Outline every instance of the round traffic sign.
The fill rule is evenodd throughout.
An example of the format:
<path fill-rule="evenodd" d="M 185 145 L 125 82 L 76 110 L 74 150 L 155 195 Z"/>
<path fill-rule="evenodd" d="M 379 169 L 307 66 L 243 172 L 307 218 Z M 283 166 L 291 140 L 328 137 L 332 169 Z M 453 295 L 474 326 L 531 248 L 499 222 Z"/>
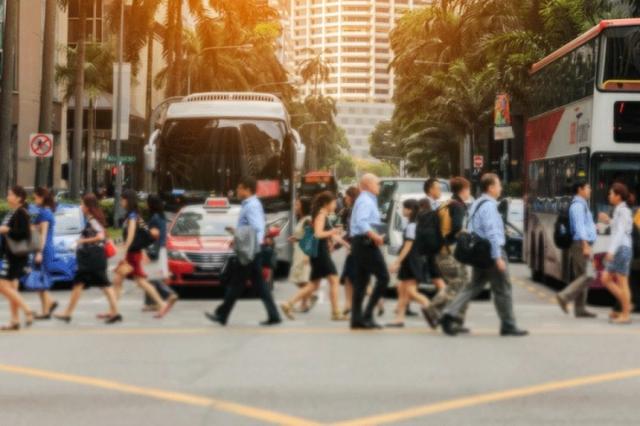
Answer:
<path fill-rule="evenodd" d="M 31 137 L 30 144 L 30 148 L 33 155 L 39 157 L 47 157 L 51 155 L 53 148 L 53 141 L 49 135 L 43 134 L 35 134 Z"/>

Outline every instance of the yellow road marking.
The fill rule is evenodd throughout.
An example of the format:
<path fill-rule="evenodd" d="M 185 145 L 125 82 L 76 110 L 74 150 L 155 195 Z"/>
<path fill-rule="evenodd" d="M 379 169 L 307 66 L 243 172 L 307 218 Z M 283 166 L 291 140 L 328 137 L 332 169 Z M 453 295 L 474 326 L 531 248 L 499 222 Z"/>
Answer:
<path fill-rule="evenodd" d="M 355 334 L 370 335 L 423 335 L 428 336 L 440 335 L 440 331 L 434 331 L 424 327 L 417 326 L 400 329 L 390 329 L 382 331 L 353 331 L 346 328 L 290 328 L 270 329 L 243 327 L 219 329 L 211 328 L 81 328 L 64 330 L 56 329 L 47 330 L 43 329 L 30 330 L 3 336 L 3 338 L 36 336 L 41 337 L 56 337 L 90 335 L 119 336 L 164 335 L 225 335 L 241 334 L 254 335 L 295 335 L 306 334 L 351 335 Z M 635 327 L 623 328 L 606 327 L 596 329 L 583 329 L 542 328 L 530 330 L 533 335 L 540 336 L 569 335 L 596 336 L 601 335 L 640 335 L 640 329 Z M 497 330 L 493 328 L 473 328 L 471 336 L 497 336 Z"/>
<path fill-rule="evenodd" d="M 272 424 L 285 425 L 316 426 L 320 423 L 309 420 L 269 410 L 252 407 L 237 403 L 190 394 L 132 385 L 115 381 L 30 368 L 18 366 L 0 364 L 0 371 L 7 373 L 44 379 L 52 381 L 63 382 L 103 389 L 166 401 L 201 407 L 209 407 L 215 410 L 226 412 Z"/>
<path fill-rule="evenodd" d="M 604 374 L 581 377 L 567 380 L 551 382 L 508 390 L 469 396 L 411 408 L 390 413 L 360 418 L 334 424 L 334 426 L 363 426 L 393 423 L 430 415 L 479 405 L 520 398 L 546 393 L 603 383 L 640 377 L 640 369 L 628 370 Z"/>

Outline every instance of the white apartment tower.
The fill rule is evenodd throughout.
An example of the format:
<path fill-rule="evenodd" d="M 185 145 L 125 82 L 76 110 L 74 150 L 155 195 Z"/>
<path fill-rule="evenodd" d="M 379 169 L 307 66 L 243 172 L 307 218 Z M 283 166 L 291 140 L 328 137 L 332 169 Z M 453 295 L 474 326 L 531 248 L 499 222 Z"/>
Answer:
<path fill-rule="evenodd" d="M 392 55 L 389 44 L 389 33 L 398 18 L 408 10 L 428 4 L 429 0 L 289 0 L 290 8 L 288 24 L 294 51 L 288 58 L 288 68 L 295 69 L 295 65 L 308 56 L 308 49 L 323 53 L 325 59 L 332 67 L 331 80 L 323 85 L 324 93 L 338 99 L 338 122 L 346 130 L 352 153 L 355 157 L 365 158 L 369 156 L 368 135 L 379 121 L 390 119 L 393 109 L 392 99 L 394 86 L 393 75 L 388 68 Z M 311 88 L 305 87 L 302 94 L 308 94 Z"/>

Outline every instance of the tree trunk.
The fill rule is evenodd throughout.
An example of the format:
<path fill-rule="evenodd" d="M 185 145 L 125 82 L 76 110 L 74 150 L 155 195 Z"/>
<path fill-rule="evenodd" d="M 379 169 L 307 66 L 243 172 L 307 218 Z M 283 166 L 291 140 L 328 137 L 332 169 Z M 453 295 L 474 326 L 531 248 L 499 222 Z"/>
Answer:
<path fill-rule="evenodd" d="M 86 166 L 86 191 L 94 192 L 93 171 L 93 163 L 95 147 L 95 115 L 93 99 L 89 99 L 87 127 L 87 140 L 86 159 L 87 157 Z"/>
<path fill-rule="evenodd" d="M 184 95 L 183 69 L 183 44 L 182 40 L 183 36 L 183 17 L 182 10 L 183 4 L 182 0 L 179 0 L 176 12 L 176 25 L 175 54 L 174 58 L 175 62 L 175 75 L 177 87 L 177 91 L 176 95 Z"/>
<path fill-rule="evenodd" d="M 47 134 L 52 133 L 53 102 L 55 69 L 55 48 L 57 0 L 46 0 L 44 26 L 40 99 L 39 120 L 39 132 Z M 49 186 L 49 178 L 51 162 L 51 158 L 47 158 L 37 161 L 36 170 L 36 186 Z"/>
<path fill-rule="evenodd" d="M 150 122 L 153 109 L 152 99 L 153 91 L 153 54 L 154 32 L 153 27 L 148 35 L 147 46 L 147 59 L 146 82 L 145 105 L 146 129 L 149 129 L 151 124 Z M 146 135 L 148 139 L 151 135 Z"/>
<path fill-rule="evenodd" d="M 0 194 L 6 194 L 8 188 L 11 182 L 13 161 L 9 160 L 12 152 L 11 148 L 12 142 L 13 115 L 12 106 L 13 84 L 15 77 L 15 62 L 16 56 L 17 34 L 18 29 L 17 23 L 19 0 L 7 0 L 5 6 L 5 22 L 3 46 L 2 92 L 0 99 L 0 159 L 5 162 L 0 168 Z"/>
<path fill-rule="evenodd" d="M 75 104 L 74 111 L 74 123 L 71 179 L 70 196 L 75 199 L 79 198 L 80 194 L 82 165 L 83 125 L 84 78 L 86 25 L 86 0 L 79 0 L 79 36 L 77 42 L 76 67 L 75 71 L 76 75 L 74 93 L 74 100 Z"/>

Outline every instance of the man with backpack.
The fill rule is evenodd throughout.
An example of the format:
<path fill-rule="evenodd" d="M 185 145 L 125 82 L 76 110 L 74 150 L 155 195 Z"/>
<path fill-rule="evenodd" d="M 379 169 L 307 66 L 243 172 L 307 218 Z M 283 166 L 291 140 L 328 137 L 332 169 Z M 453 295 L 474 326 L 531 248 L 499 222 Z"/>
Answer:
<path fill-rule="evenodd" d="M 462 231 L 467 211 L 466 202 L 471 198 L 471 183 L 463 177 L 453 177 L 450 182 L 451 189 L 453 193 L 452 199 L 441 206 L 439 210 L 440 227 L 444 242 L 442 249 L 436 257 L 436 264 L 447 286 L 445 291 L 437 295 L 432 301 L 433 306 L 442 311 L 468 283 L 468 275 L 466 266 L 457 261 L 453 255 L 453 247 L 456 243 L 458 234 Z M 468 329 L 462 325 L 468 304 L 460 310 L 460 317 L 461 323 L 458 328 L 458 333 L 469 333 Z"/>
<path fill-rule="evenodd" d="M 445 243 L 441 232 L 440 217 L 440 211 L 441 203 L 439 200 L 442 194 L 440 182 L 435 178 L 428 178 L 423 186 L 426 197 L 422 205 L 428 208 L 423 208 L 420 212 L 417 219 L 416 236 L 416 241 L 415 243 L 418 247 L 418 252 L 425 256 L 425 260 L 426 274 L 438 290 L 438 295 L 442 295 L 446 289 L 446 285 L 441 273 L 436 263 L 436 258 Z"/>
<path fill-rule="evenodd" d="M 578 318 L 593 318 L 597 315 L 586 310 L 586 302 L 591 278 L 587 274 L 587 264 L 591 256 L 591 247 L 596 239 L 596 226 L 588 205 L 591 194 L 591 186 L 585 181 L 580 181 L 573 185 L 573 191 L 574 196 L 570 206 L 568 214 L 571 242 L 568 248 L 568 259 L 572 281 L 564 290 L 556 295 L 557 302 L 564 313 L 569 313 L 568 304 L 574 301 L 574 315 Z"/>
<path fill-rule="evenodd" d="M 487 252 L 482 254 L 490 261 L 489 266 L 482 268 L 474 265 L 471 283 L 465 287 L 445 310 L 441 322 L 442 330 L 446 335 L 454 336 L 458 334 L 461 324 L 460 314 L 472 299 L 482 292 L 487 282 L 490 283 L 496 310 L 501 321 L 500 336 L 526 336 L 528 332 L 517 327 L 513 311 L 512 288 L 508 271 L 507 256 L 504 250 L 505 236 L 503 219 L 498 210 L 498 199 L 502 192 L 502 187 L 499 177 L 491 172 L 482 176 L 480 184 L 483 195 L 471 206 L 469 222 L 472 232 L 480 239 L 486 242 Z"/>

